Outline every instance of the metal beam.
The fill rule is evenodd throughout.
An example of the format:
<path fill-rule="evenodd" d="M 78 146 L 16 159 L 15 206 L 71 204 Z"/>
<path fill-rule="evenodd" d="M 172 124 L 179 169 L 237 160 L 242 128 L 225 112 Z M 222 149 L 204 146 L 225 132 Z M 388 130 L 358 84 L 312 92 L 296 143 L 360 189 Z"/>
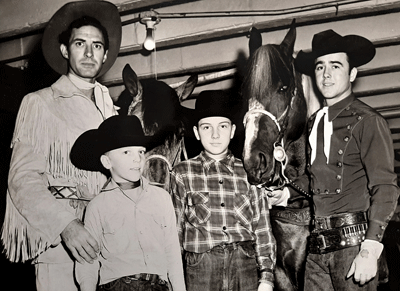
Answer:
<path fill-rule="evenodd" d="M 128 12 L 137 13 L 141 11 L 147 10 L 151 8 L 162 5 L 164 6 L 175 5 L 177 4 L 173 2 L 182 2 L 182 0 L 131 0 L 125 2 L 121 4 L 116 4 L 117 7 L 120 14 L 127 14 Z M 0 42 L 2 42 L 9 39 L 22 37 L 23 36 L 35 34 L 42 32 L 46 26 L 48 21 L 43 21 L 37 23 L 0 33 Z M 185 2 L 199 1 L 197 0 L 190 0 Z"/>

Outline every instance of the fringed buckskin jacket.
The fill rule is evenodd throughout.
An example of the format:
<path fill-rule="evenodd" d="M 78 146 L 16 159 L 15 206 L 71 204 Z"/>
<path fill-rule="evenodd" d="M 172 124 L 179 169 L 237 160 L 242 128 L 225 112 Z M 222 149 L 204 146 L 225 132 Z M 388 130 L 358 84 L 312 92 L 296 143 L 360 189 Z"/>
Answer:
<path fill-rule="evenodd" d="M 61 242 L 60 234 L 68 224 L 76 218 L 80 218 L 87 203 L 81 200 L 61 199 L 56 199 L 49 190 L 50 186 L 67 186 L 77 188 L 79 197 L 89 199 L 99 193 L 107 178 L 99 172 L 91 172 L 78 169 L 71 164 L 69 157 L 70 150 L 77 137 L 85 131 L 97 128 L 104 119 L 116 114 L 115 109 L 108 99 L 106 103 L 111 104 L 111 110 L 99 109 L 93 101 L 83 95 L 79 89 L 72 83 L 67 76 L 63 76 L 50 87 L 26 95 L 22 101 L 17 118 L 11 146 L 13 149 L 8 180 L 7 202 L 5 219 L 2 231 L 2 239 L 6 254 L 9 260 L 14 262 L 32 260 L 36 262 L 54 263 L 71 261 Z"/>

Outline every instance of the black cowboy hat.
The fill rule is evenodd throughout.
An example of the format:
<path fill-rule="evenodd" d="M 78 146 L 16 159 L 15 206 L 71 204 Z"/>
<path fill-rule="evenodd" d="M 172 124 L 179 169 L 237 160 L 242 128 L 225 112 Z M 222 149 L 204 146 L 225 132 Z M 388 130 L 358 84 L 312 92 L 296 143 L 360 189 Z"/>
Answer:
<path fill-rule="evenodd" d="M 47 63 L 58 73 L 62 75 L 68 73 L 68 63 L 62 55 L 60 51 L 60 44 L 57 37 L 64 31 L 68 29 L 69 25 L 75 20 L 85 16 L 89 16 L 98 20 L 108 33 L 109 43 L 107 58 L 98 76 L 102 75 L 109 70 L 114 63 L 118 55 L 120 47 L 122 34 L 122 27 L 120 15 L 116 6 L 110 2 L 104 1 L 80 1 L 67 3 L 58 10 L 53 16 L 48 23 L 43 34 L 42 43 L 42 50 Z"/>
<path fill-rule="evenodd" d="M 229 94 L 221 90 L 207 90 L 201 92 L 198 96 L 196 100 L 195 106 L 195 110 L 194 114 L 196 123 L 202 118 L 218 116 L 222 117 L 226 117 L 232 121 L 234 112 L 232 104 L 230 104 L 229 99 Z"/>
<path fill-rule="evenodd" d="M 347 54 L 349 58 L 352 67 L 357 67 L 365 64 L 372 60 L 376 52 L 374 45 L 366 38 L 356 35 L 350 35 L 342 36 L 331 30 L 326 30 L 314 35 L 312 42 L 312 51 L 307 53 L 301 50 L 298 54 L 295 60 L 295 65 L 298 71 L 308 75 L 313 75 L 315 68 L 315 61 L 318 57 L 329 54 L 342 52 Z"/>
<path fill-rule="evenodd" d="M 109 151 L 123 147 L 130 146 L 142 146 L 149 150 L 158 145 L 157 138 L 150 136 L 145 136 L 139 119 L 135 116 L 128 116 L 116 115 L 107 119 L 96 129 L 89 130 L 80 135 L 75 142 L 71 150 L 70 155 L 71 162 L 78 168 L 91 171 L 100 171 L 104 169 L 100 161 L 100 156 Z"/>

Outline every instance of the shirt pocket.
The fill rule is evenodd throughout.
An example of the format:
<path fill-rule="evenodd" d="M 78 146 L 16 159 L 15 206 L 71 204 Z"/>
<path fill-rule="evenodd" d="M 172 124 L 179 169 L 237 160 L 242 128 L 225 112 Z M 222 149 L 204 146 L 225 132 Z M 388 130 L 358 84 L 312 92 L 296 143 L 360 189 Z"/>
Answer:
<path fill-rule="evenodd" d="M 102 242 L 105 248 L 117 252 L 123 252 L 127 248 L 128 240 L 128 233 L 126 230 L 126 226 L 123 226 L 127 223 L 123 217 L 115 215 L 104 220 L 102 224 L 103 232 L 103 237 Z"/>
<path fill-rule="evenodd" d="M 188 221 L 194 225 L 199 224 L 203 224 L 207 222 L 210 218 L 211 214 L 209 192 L 189 192 L 188 195 Z"/>
<path fill-rule="evenodd" d="M 235 193 L 235 197 L 234 206 L 235 215 L 240 224 L 246 226 L 251 224 L 253 216 L 253 210 L 251 206 L 251 201 L 249 196 L 245 194 L 243 194 Z"/>

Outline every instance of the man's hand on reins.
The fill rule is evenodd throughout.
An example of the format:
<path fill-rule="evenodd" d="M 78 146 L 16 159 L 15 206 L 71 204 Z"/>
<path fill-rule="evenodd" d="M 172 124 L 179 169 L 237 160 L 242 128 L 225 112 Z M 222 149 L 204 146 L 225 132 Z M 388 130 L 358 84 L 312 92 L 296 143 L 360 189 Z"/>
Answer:
<path fill-rule="evenodd" d="M 377 270 L 378 260 L 380 256 L 383 249 L 383 245 L 377 241 L 366 239 L 361 245 L 359 254 L 355 258 L 347 275 L 346 278 L 348 278 L 354 275 L 354 280 L 362 286 L 376 276 Z"/>
<path fill-rule="evenodd" d="M 78 262 L 83 264 L 85 261 L 89 263 L 93 263 L 93 260 L 97 258 L 97 253 L 99 252 L 99 248 L 98 244 L 91 234 L 85 229 L 83 223 L 79 219 L 75 219 L 68 224 L 61 234 L 61 237 L 67 247 L 70 251 L 72 255 Z"/>
<path fill-rule="evenodd" d="M 288 188 L 287 187 L 283 187 L 283 189 L 276 190 L 270 191 L 266 189 L 265 189 L 268 199 L 268 203 L 270 210 L 272 206 L 282 206 L 286 207 L 287 205 L 288 200 L 290 197 L 290 193 Z"/>

